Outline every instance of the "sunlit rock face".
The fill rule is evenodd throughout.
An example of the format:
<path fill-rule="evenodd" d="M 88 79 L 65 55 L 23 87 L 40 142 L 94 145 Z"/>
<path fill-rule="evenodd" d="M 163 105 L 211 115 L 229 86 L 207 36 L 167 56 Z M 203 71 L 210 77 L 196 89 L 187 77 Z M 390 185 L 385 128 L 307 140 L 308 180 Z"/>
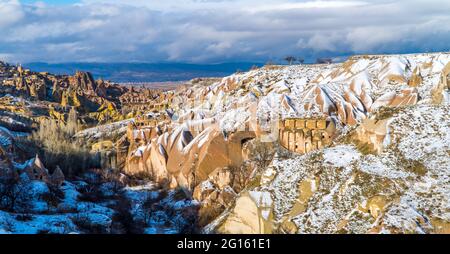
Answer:
<path fill-rule="evenodd" d="M 450 63 L 448 63 L 443 69 L 440 76 L 440 80 L 438 85 L 432 90 L 433 102 L 437 104 L 442 104 L 440 103 L 448 104 L 450 100 Z"/>
<path fill-rule="evenodd" d="M 128 91 L 128 88 L 114 84 L 108 81 L 98 80 L 94 80 L 92 74 L 85 72 L 76 72 L 73 76 L 61 75 L 55 75 L 45 72 L 35 72 L 25 69 L 20 66 L 15 66 L 4 64 L 0 67 L 0 94 L 20 97 L 35 102 L 40 102 L 53 105 L 59 114 L 64 114 L 64 108 L 74 107 L 92 121 L 103 123 L 121 120 L 125 118 L 120 112 L 121 104 L 119 98 Z"/>
<path fill-rule="evenodd" d="M 218 168 L 227 167 L 238 167 L 243 163 L 242 146 L 241 141 L 247 138 L 253 138 L 254 134 L 241 135 L 235 134 L 226 139 L 214 121 L 208 120 L 197 122 L 203 126 L 199 127 L 203 129 L 195 138 L 190 130 L 193 126 L 188 124 L 179 126 L 169 132 L 165 132 L 160 135 L 153 129 L 144 129 L 136 130 L 131 125 L 128 138 L 131 141 L 130 150 L 125 167 L 125 173 L 132 174 L 147 173 L 152 176 L 160 183 L 168 182 L 173 188 L 181 187 L 192 191 L 197 184 L 207 179 L 210 174 Z M 132 147 L 137 147 L 134 151 Z"/>
<path fill-rule="evenodd" d="M 248 192 L 244 192 L 237 198 L 236 203 L 233 209 L 218 229 L 218 232 L 227 234 L 231 233 L 236 234 L 270 234 L 273 230 L 273 213 L 272 200 L 269 192 L 263 192 L 252 191 Z"/>

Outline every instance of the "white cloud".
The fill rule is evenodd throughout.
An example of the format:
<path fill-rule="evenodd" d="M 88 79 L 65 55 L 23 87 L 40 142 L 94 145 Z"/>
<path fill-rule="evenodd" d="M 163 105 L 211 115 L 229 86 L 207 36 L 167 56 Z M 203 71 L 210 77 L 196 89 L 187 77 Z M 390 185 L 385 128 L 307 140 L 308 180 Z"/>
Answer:
<path fill-rule="evenodd" d="M 0 28 L 8 26 L 18 22 L 24 17 L 24 13 L 21 9 L 20 3 L 16 0 L 0 0 Z"/>
<path fill-rule="evenodd" d="M 368 0 L 364 1 L 350 0 L 323 1 L 266 0 L 86 0 L 74 5 L 24 4 L 11 0 L 0 0 L 0 53 L 18 61 L 84 61 L 88 60 L 105 61 L 149 61 L 217 62 L 245 60 L 264 61 L 271 59 L 280 59 L 287 54 L 301 55 L 311 58 L 323 56 L 338 56 L 357 53 L 386 53 L 433 50 L 449 50 L 450 40 L 450 1 L 390 0 Z"/>
<path fill-rule="evenodd" d="M 379 45 L 390 43 L 401 42 L 402 38 L 409 32 L 407 31 L 402 31 L 401 28 L 395 27 L 394 28 L 378 27 L 369 27 L 357 28 L 353 30 L 348 33 L 346 39 L 351 45 L 352 50 L 357 51 L 369 51 L 373 48 Z"/>
<path fill-rule="evenodd" d="M 255 12 L 270 11 L 268 12 L 285 10 L 306 9 L 316 9 L 321 8 L 319 9 L 336 8 L 344 8 L 349 7 L 362 6 L 367 4 L 366 2 L 358 1 L 310 1 L 306 2 L 297 2 L 279 3 L 273 2 L 269 4 L 257 5 L 250 10 L 253 12 Z"/>
<path fill-rule="evenodd" d="M 312 49 L 318 51 L 334 51 L 337 49 L 338 43 L 342 38 L 341 39 L 338 33 L 330 33 L 326 34 L 322 33 L 319 33 L 314 35 L 310 38 L 306 44 L 299 44 L 300 47 L 308 49 Z"/>

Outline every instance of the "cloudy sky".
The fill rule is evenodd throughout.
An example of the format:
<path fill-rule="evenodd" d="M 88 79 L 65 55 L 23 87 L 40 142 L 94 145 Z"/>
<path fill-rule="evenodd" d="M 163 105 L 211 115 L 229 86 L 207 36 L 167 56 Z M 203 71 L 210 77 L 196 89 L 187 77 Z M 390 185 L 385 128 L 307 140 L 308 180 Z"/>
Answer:
<path fill-rule="evenodd" d="M 278 60 L 287 55 L 303 56 L 308 59 L 327 56 L 336 57 L 362 53 L 407 53 L 408 52 L 450 51 L 450 0 L 342 0 L 336 1 L 290 0 L 81 0 L 0 0 L 0 59 L 12 62 L 71 62 L 78 61 L 101 62 L 178 62 L 205 63 Z"/>

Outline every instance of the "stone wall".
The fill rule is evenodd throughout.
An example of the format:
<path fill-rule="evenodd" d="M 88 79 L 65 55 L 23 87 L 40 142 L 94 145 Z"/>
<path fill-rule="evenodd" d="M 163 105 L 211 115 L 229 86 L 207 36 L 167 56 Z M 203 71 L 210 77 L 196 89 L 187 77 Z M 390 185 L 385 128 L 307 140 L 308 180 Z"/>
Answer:
<path fill-rule="evenodd" d="M 280 121 L 279 126 L 279 141 L 282 146 L 288 150 L 297 153 L 303 154 L 323 147 L 331 143 L 335 130 L 335 125 L 332 120 L 320 119 L 289 118 Z"/>

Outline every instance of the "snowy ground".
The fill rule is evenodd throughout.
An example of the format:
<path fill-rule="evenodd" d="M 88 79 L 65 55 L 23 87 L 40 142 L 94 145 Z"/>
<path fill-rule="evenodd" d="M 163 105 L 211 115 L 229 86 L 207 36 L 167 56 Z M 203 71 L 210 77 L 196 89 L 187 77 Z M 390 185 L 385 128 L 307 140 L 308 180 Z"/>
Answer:
<path fill-rule="evenodd" d="M 128 187 L 115 191 L 112 183 L 104 183 L 99 186 L 99 191 L 102 198 L 97 201 L 85 201 L 86 198 L 82 198 L 83 194 L 91 186 L 86 182 L 82 181 L 70 182 L 66 181 L 59 189 L 62 193 L 57 201 L 48 198 L 51 191 L 46 184 L 40 181 L 26 182 L 29 199 L 26 207 L 17 207 L 15 212 L 8 212 L 0 210 L 0 233 L 26 234 L 49 233 L 63 234 L 78 233 L 127 233 L 117 230 L 123 230 L 117 224 L 118 213 L 125 209 L 130 209 L 124 212 L 130 215 L 128 223 L 134 223 L 133 227 L 143 229 L 134 233 L 156 234 L 179 233 L 187 228 L 190 218 L 185 218 L 183 212 L 191 208 L 195 209 L 197 203 L 186 198 L 177 191 L 171 191 L 167 192 L 156 188 L 151 182 L 143 185 Z M 120 204 L 120 199 L 117 194 L 126 201 Z M 124 206 L 118 209 L 118 205 Z"/>

